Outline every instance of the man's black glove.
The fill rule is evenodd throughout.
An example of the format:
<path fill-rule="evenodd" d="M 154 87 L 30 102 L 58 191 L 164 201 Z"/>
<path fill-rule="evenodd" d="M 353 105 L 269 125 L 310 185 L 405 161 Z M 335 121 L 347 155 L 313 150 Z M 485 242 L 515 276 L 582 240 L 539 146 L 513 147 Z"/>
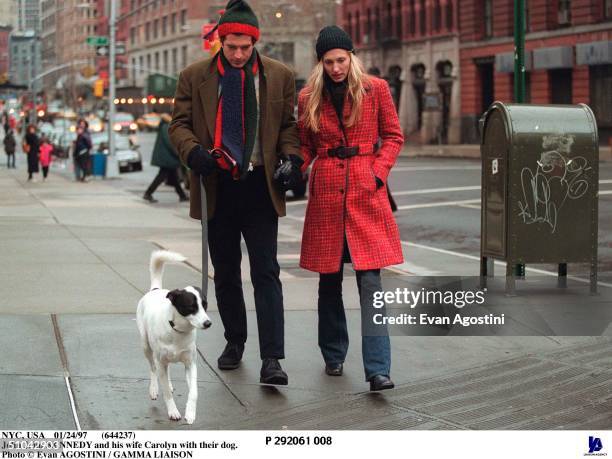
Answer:
<path fill-rule="evenodd" d="M 213 157 L 206 151 L 205 151 L 201 145 L 196 145 L 190 152 L 187 159 L 187 163 L 190 169 L 194 170 L 203 177 L 207 177 L 209 175 L 217 169 L 217 163 Z"/>
<path fill-rule="evenodd" d="M 298 155 L 288 155 L 288 159 L 281 161 L 274 174 L 273 178 L 277 188 L 281 193 L 298 188 L 302 184 L 303 178 L 301 168 L 304 162 Z"/>

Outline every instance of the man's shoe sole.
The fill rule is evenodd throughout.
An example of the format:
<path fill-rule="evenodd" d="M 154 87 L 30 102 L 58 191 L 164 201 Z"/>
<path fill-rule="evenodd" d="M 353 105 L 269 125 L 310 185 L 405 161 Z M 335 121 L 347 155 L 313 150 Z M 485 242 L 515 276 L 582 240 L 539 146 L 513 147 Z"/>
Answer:
<path fill-rule="evenodd" d="M 234 364 L 224 364 L 218 363 L 218 369 L 223 370 L 232 370 L 237 369 L 240 365 L 240 361 Z"/>
<path fill-rule="evenodd" d="M 390 384 L 392 385 L 387 385 L 381 386 L 376 388 L 371 385 L 370 387 L 370 391 L 373 392 L 377 392 L 385 390 L 393 389 L 395 387 L 394 384 Z"/>
<path fill-rule="evenodd" d="M 288 383 L 288 377 L 281 375 L 274 375 L 268 377 L 264 379 L 262 376 L 260 379 L 260 383 L 270 385 L 287 385 Z"/>

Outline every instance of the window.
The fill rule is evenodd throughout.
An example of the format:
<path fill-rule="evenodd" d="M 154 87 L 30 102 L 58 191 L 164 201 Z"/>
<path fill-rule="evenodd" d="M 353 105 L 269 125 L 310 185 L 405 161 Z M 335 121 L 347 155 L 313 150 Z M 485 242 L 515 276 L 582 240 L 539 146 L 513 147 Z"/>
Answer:
<path fill-rule="evenodd" d="M 561 26 L 570 25 L 571 21 L 571 0 L 559 0 L 558 7 L 558 24 Z"/>
<path fill-rule="evenodd" d="M 410 35 L 414 35 L 416 32 L 416 12 L 415 8 L 416 8 L 415 0 L 411 0 L 410 14 L 409 25 L 409 31 Z"/>
<path fill-rule="evenodd" d="M 398 38 L 401 38 L 403 35 L 402 11 L 401 0 L 398 0 L 396 4 L 396 33 Z"/>
<path fill-rule="evenodd" d="M 142 56 L 139 56 L 139 73 L 141 76 L 144 72 L 144 56 L 140 55 Z"/>
<path fill-rule="evenodd" d="M 435 32 L 439 32 L 441 30 L 442 22 L 442 15 L 440 2 L 439 0 L 435 0 L 434 2 L 433 21 L 433 28 Z"/>
<path fill-rule="evenodd" d="M 453 28 L 453 4 L 451 0 L 449 0 L 447 4 L 446 5 L 446 26 L 448 30 L 452 30 Z M 528 1 L 525 2 L 528 3 Z"/>
<path fill-rule="evenodd" d="M 153 38 L 156 39 L 158 38 L 159 26 L 159 20 L 157 19 L 155 19 L 153 25 Z"/>
<path fill-rule="evenodd" d="M 135 44 L 136 40 L 136 30 L 133 26 L 131 29 L 130 27 L 130 42 L 132 45 Z"/>
<path fill-rule="evenodd" d="M 135 83 L 136 77 L 136 58 L 132 58 L 132 79 Z"/>
<path fill-rule="evenodd" d="M 173 74 L 177 74 L 178 72 L 178 52 L 177 48 L 173 48 L 172 51 L 172 72 Z"/>
<path fill-rule="evenodd" d="M 181 19 L 180 21 L 181 27 L 185 27 L 187 22 L 186 17 L 187 19 L 187 10 L 182 10 L 181 13 Z"/>
<path fill-rule="evenodd" d="M 162 36 L 166 36 L 167 32 L 167 24 L 168 20 L 167 16 L 164 16 L 162 19 Z"/>
<path fill-rule="evenodd" d="M 420 12 L 419 10 L 420 19 L 419 17 L 420 23 L 420 34 L 425 36 L 426 32 L 426 9 L 425 0 L 421 0 L 420 3 Z"/>
<path fill-rule="evenodd" d="M 390 35 L 393 35 L 393 22 L 392 7 L 390 2 L 388 3 L 387 4 L 387 29 L 386 33 Z"/>
<path fill-rule="evenodd" d="M 187 66 L 187 47 L 185 44 L 182 48 L 182 66 L 183 68 Z"/>
<path fill-rule="evenodd" d="M 612 0 L 604 0 L 604 18 L 607 19 L 612 19 Z"/>
<path fill-rule="evenodd" d="M 155 70 L 156 72 L 159 71 L 160 65 L 160 59 L 159 52 L 155 52 L 154 57 L 155 66 Z"/>
<path fill-rule="evenodd" d="M 378 6 L 377 6 L 375 10 L 375 15 L 376 19 L 375 24 L 375 33 L 376 41 L 380 41 L 381 35 L 381 26 L 382 20 L 380 10 Z"/>
<path fill-rule="evenodd" d="M 151 70 L 152 63 L 151 59 L 151 55 L 149 54 L 148 53 L 146 59 L 147 63 L 146 68 L 147 66 L 147 72 L 150 72 Z"/>
<path fill-rule="evenodd" d="M 484 0 L 484 34 L 487 38 L 492 36 L 492 0 Z"/>
<path fill-rule="evenodd" d="M 352 38 L 354 37 L 353 33 L 352 22 L 352 14 L 350 13 L 348 13 L 347 22 L 347 29 L 348 35 Z"/>
<path fill-rule="evenodd" d="M 366 23 L 366 28 L 365 33 L 368 38 L 369 39 L 371 32 L 371 20 L 372 22 L 371 15 L 371 11 L 368 7 L 366 14 L 367 14 Z"/>
<path fill-rule="evenodd" d="M 356 19 L 355 36 L 355 40 L 357 43 L 361 42 L 361 30 L 360 17 L 360 13 L 358 10 L 356 13 Z"/>
<path fill-rule="evenodd" d="M 171 33 L 174 34 L 176 33 L 176 27 L 177 15 L 176 13 L 172 13 L 171 24 Z"/>
<path fill-rule="evenodd" d="M 150 39 L 150 22 L 147 22 L 145 25 L 145 40 L 148 42 Z"/>
<path fill-rule="evenodd" d="M 163 53 L 163 71 L 164 73 L 168 73 L 169 70 L 168 65 L 168 50 L 164 50 Z"/>

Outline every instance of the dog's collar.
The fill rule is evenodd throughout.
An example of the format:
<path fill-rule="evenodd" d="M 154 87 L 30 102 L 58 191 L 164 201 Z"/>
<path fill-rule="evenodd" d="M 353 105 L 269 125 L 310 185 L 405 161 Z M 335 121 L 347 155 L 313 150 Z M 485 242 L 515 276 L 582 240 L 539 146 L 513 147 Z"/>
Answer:
<path fill-rule="evenodd" d="M 182 331 L 175 328 L 175 324 L 173 320 L 170 320 L 169 323 L 172 329 L 179 333 L 187 333 L 186 331 Z"/>

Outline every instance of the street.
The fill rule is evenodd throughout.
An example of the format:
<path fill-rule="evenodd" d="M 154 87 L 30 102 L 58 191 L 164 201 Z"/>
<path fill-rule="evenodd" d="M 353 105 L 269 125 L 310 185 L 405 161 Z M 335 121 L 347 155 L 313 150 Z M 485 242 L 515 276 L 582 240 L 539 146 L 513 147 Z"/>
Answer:
<path fill-rule="evenodd" d="M 9 170 L 0 162 L 0 262 L 3 287 L 0 302 L 0 341 L 3 351 L 0 360 L 0 427 L 6 429 L 323 429 L 607 429 L 612 421 L 612 368 L 607 314 L 596 317 L 605 330 L 593 336 L 392 336 L 392 376 L 397 388 L 385 394 L 368 394 L 361 361 L 358 298 L 353 272 L 347 265 L 344 293 L 351 343 L 343 378 L 326 377 L 317 344 L 317 275 L 298 268 L 301 235 L 306 200 L 289 201 L 287 217 L 280 220 L 278 248 L 285 303 L 286 355 L 283 365 L 289 375 L 289 387 L 276 389 L 259 385 L 259 353 L 248 259 L 244 245 L 242 274 L 249 319 L 249 337 L 242 366 L 233 372 L 219 372 L 215 362 L 224 345 L 223 330 L 210 284 L 209 307 L 213 327 L 198 334 L 199 415 L 193 426 L 167 421 L 162 400 L 152 401 L 147 397 L 148 367 L 140 349 L 134 316 L 137 300 L 149 289 L 148 262 L 151 251 L 160 247 L 184 253 L 189 263 L 167 267 L 163 285 L 172 288 L 201 283 L 200 227 L 187 216 L 188 204 L 180 203 L 172 187 L 161 186 L 155 194 L 160 203 L 148 204 L 141 196 L 158 170 L 150 165 L 150 153 L 156 134 L 139 134 L 144 171 L 76 184 L 69 169 L 52 168 L 47 182 L 27 183 L 24 153 L 18 152 L 17 170 Z M 463 159 L 411 158 L 408 148 L 393 171 L 389 182 L 399 208 L 397 216 L 406 263 L 383 270 L 384 286 L 420 276 L 477 276 L 479 272 L 480 222 L 480 161 Z M 594 301 L 607 302 L 612 286 L 612 162 L 600 163 L 599 242 L 599 295 Z M 570 264 L 568 293 L 575 310 L 589 299 L 587 267 Z M 555 301 L 556 266 L 527 266 L 527 281 L 536 276 L 551 282 L 537 292 L 541 301 Z M 186 388 L 181 367 L 172 368 L 177 406 L 184 411 Z M 517 305 L 532 301 L 518 282 Z M 499 266 L 495 275 L 501 279 L 506 271 Z"/>

